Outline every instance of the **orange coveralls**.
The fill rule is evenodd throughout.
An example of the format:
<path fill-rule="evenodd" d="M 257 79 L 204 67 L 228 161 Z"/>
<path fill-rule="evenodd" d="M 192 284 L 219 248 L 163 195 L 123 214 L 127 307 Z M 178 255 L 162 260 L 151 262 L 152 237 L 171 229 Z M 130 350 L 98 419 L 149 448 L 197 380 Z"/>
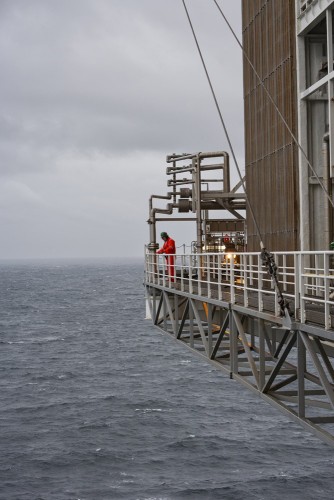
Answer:
<path fill-rule="evenodd" d="M 174 255 L 170 255 L 170 254 L 174 254 L 176 253 L 176 249 L 175 242 L 172 238 L 168 237 L 161 249 L 157 250 L 157 254 L 168 254 L 166 255 L 167 263 L 167 268 L 168 274 L 171 279 L 172 282 L 176 281 L 175 280 L 175 259 Z"/>

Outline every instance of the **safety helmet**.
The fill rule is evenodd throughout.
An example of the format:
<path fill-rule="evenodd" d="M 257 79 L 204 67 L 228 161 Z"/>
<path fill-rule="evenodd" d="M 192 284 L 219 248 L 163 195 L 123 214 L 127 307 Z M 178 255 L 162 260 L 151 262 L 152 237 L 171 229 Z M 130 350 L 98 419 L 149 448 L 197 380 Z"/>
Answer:
<path fill-rule="evenodd" d="M 162 239 L 164 238 L 168 238 L 168 234 L 165 232 L 161 232 L 161 235 L 160 235 Z"/>

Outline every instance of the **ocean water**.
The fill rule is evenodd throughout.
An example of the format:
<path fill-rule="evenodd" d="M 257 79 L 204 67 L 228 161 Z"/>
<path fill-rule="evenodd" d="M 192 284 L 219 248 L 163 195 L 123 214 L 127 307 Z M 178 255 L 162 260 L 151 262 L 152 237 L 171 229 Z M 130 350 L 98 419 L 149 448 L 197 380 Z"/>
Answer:
<path fill-rule="evenodd" d="M 103 500 L 107 499 L 170 500 L 176 499 L 273 500 L 332 500 L 334 496 L 334 449 L 323 443 L 233 380 L 163 334 L 144 319 L 145 308 L 142 281 L 142 266 L 140 262 L 56 262 L 0 263 L 0 372 L 1 394 L 0 419 L 0 500 Z"/>

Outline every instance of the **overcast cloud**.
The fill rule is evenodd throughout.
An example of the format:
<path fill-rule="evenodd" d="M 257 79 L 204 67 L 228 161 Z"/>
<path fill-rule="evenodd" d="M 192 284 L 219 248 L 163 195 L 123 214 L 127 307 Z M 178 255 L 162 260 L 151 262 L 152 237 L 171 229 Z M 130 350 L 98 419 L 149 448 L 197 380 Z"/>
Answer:
<path fill-rule="evenodd" d="M 0 258 L 85 257 L 141 256 L 148 239 L 148 199 L 151 193 L 166 194 L 165 157 L 169 153 L 224 150 L 228 148 L 192 36 L 181 0 L 0 0 L 0 57 L 1 69 L 0 92 L 0 211 L 1 235 Z M 243 112 L 241 52 L 212 0 L 186 0 L 240 165 L 243 170 Z M 241 29 L 241 2 L 234 0 L 220 0 L 220 4 L 239 36 Z M 167 230 L 176 236 L 178 246 L 185 242 L 176 228 L 168 226 Z"/>

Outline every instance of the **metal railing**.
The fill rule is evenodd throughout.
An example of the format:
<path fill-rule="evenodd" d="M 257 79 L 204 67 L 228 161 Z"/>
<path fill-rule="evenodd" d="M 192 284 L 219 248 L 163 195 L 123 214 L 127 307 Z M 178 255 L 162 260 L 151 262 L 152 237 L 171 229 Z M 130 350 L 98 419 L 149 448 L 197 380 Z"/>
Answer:
<path fill-rule="evenodd" d="M 174 263 L 164 255 L 159 255 L 147 252 L 146 256 L 145 269 L 145 282 L 150 285 L 158 285 L 203 297 L 240 305 L 262 312 L 269 312 L 279 316 L 280 309 L 272 283 L 271 278 L 263 264 L 259 253 L 246 253 L 230 254 L 218 253 L 173 255 Z M 316 322 L 327 330 L 334 329 L 334 318 L 332 321 L 331 312 L 334 316 L 334 252 L 275 252 L 274 256 L 278 269 L 278 277 L 281 289 L 285 298 L 290 302 L 290 309 L 296 320 L 302 323 L 311 322 L 313 317 L 317 317 Z"/>

